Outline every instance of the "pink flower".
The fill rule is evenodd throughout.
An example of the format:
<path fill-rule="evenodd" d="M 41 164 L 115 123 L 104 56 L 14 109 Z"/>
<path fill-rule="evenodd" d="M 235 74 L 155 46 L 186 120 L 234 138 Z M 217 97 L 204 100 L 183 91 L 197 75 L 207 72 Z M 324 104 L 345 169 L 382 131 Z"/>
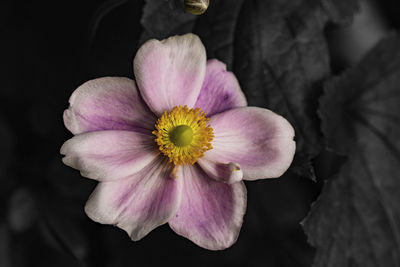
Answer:
<path fill-rule="evenodd" d="M 83 176 L 100 181 L 86 204 L 85 211 L 92 220 L 104 224 L 113 224 L 125 230 L 133 240 L 139 240 L 155 228 L 167 222 L 176 233 L 189 239 L 201 247 L 213 250 L 225 249 L 237 241 L 246 208 L 247 193 L 243 180 L 254 180 L 281 176 L 290 165 L 295 151 L 294 130 L 284 118 L 266 109 L 249 107 L 234 75 L 226 70 L 226 66 L 218 60 L 206 60 L 205 48 L 198 37 L 192 34 L 176 36 L 162 41 L 150 40 L 140 48 L 134 60 L 134 70 L 136 82 L 128 78 L 106 77 L 89 81 L 80 86 L 70 97 L 70 106 L 64 113 L 64 124 L 75 136 L 62 145 L 63 163 L 79 170 Z"/>

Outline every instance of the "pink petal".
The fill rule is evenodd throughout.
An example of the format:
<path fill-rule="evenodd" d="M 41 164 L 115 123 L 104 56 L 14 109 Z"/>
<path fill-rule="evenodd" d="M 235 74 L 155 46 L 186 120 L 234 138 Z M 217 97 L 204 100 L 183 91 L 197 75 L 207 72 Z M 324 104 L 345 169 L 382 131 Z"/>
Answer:
<path fill-rule="evenodd" d="M 287 170 L 291 163 L 295 152 L 294 129 L 287 120 L 271 111 L 266 109 L 251 107 L 233 109 L 216 115 L 211 117 L 210 123 L 214 131 L 215 136 L 212 143 L 213 149 L 206 152 L 204 158 L 210 161 L 226 163 L 233 162 L 239 164 L 243 172 L 243 179 L 250 180 L 279 177 Z"/>
<path fill-rule="evenodd" d="M 211 161 L 204 157 L 198 160 L 197 162 L 205 172 L 208 176 L 218 181 L 223 182 L 230 184 L 235 183 L 242 180 L 243 176 L 243 172 L 241 168 L 237 163 L 231 162 L 227 163 L 223 163 L 215 161 Z"/>
<path fill-rule="evenodd" d="M 158 155 L 153 136 L 130 131 L 98 131 L 78 135 L 65 142 L 61 149 L 61 154 L 65 155 L 63 162 L 67 165 L 76 169 L 80 170 L 83 176 L 101 181 L 108 181 L 127 177 L 140 171 L 152 161 Z"/>
<path fill-rule="evenodd" d="M 183 187 L 181 204 L 176 214 L 169 222 L 170 227 L 178 234 L 183 236 L 189 239 L 196 244 L 204 248 L 212 250 L 219 250 L 224 249 L 232 245 L 237 239 L 241 228 L 246 207 L 247 196 L 246 189 L 243 182 L 232 184 L 221 183 L 209 178 L 198 165 L 184 165 L 178 170 L 177 179 L 183 179 Z"/>
<path fill-rule="evenodd" d="M 70 130 L 73 134 L 78 134 L 86 132 L 104 130 L 124 130 L 149 131 L 153 129 L 156 118 L 147 107 L 139 95 L 134 81 L 127 78 L 115 77 L 105 77 L 92 80 L 85 83 L 76 89 L 69 99 L 70 107 L 64 113 L 64 121 L 66 128 Z"/>
<path fill-rule="evenodd" d="M 207 60 L 206 73 L 202 88 L 195 104 L 195 106 L 200 108 L 210 116 L 233 108 L 247 106 L 247 102 L 245 97 L 234 74 L 230 72 L 226 71 L 226 65 L 218 60 L 214 59 L 212 60 Z"/>
<path fill-rule="evenodd" d="M 187 34 L 182 36 L 174 36 L 162 41 L 155 40 L 151 40 L 147 42 L 139 49 L 134 60 L 134 71 L 137 83 L 143 98 L 154 113 L 159 116 L 166 110 L 169 111 L 175 106 L 179 105 L 184 106 L 193 107 L 198 96 L 204 79 L 206 64 L 206 56 L 205 49 L 199 38 L 195 35 L 191 34 Z"/>
<path fill-rule="evenodd" d="M 175 213 L 179 206 L 181 196 L 182 180 L 171 178 L 172 165 L 163 159 L 159 158 L 139 173 L 128 178 L 116 181 L 104 182 L 100 182 L 88 200 L 85 207 L 86 214 L 94 221 L 104 224 L 112 224 L 117 226 L 126 231 L 134 241 L 138 240 L 142 238 L 155 228 L 167 222 Z"/>

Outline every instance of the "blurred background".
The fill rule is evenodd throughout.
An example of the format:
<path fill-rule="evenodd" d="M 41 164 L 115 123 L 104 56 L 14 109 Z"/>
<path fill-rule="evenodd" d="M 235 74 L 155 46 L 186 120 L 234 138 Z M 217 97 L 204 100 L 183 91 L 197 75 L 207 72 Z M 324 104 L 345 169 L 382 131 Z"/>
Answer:
<path fill-rule="evenodd" d="M 293 171 L 287 172 L 282 178 L 246 183 L 248 190 L 248 206 L 240 236 L 236 244 L 224 251 L 218 252 L 207 251 L 177 235 L 165 225 L 156 229 L 139 242 L 132 242 L 125 232 L 115 227 L 96 224 L 86 217 L 83 207 L 96 182 L 82 177 L 78 172 L 62 164 L 59 149 L 64 141 L 72 136 L 63 125 L 62 113 L 68 106 L 69 96 L 79 85 L 88 80 L 104 76 L 125 76 L 133 78 L 132 60 L 140 44 L 146 39 L 141 21 L 146 0 L 28 1 L 2 0 L 0 4 L 0 51 L 1 55 L 0 120 L 0 267 L 47 266 L 150 266 L 158 264 L 166 264 L 174 266 L 280 266 L 288 267 L 311 266 L 315 251 L 308 243 L 300 224 L 319 194 L 324 180 L 336 173 L 344 159 L 323 150 L 313 162 L 317 180 L 313 181 Z M 383 36 L 389 32 L 400 28 L 400 2 L 388 0 L 366 0 L 360 2 L 360 10 L 350 24 L 340 25 L 329 23 L 323 28 L 329 49 L 332 73 L 337 73 L 354 64 Z M 211 0 L 210 13 L 217 0 Z"/>

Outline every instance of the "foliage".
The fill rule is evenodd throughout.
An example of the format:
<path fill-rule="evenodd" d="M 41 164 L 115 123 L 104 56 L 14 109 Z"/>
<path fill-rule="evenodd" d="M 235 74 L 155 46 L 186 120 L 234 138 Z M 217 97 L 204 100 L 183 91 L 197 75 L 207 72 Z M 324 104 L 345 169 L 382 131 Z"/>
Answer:
<path fill-rule="evenodd" d="M 328 146 L 347 155 L 348 160 L 336 178 L 327 182 L 319 199 L 314 205 L 304 224 L 305 229 L 312 244 L 318 248 L 314 266 L 342 266 L 398 266 L 400 259 L 399 245 L 400 237 L 399 229 L 400 223 L 400 168 L 400 142 L 398 137 L 400 133 L 400 94 L 399 90 L 400 78 L 400 37 L 392 36 L 380 42 L 357 66 L 338 77 L 334 78 L 326 83 L 324 96 L 320 100 L 322 127 Z"/>

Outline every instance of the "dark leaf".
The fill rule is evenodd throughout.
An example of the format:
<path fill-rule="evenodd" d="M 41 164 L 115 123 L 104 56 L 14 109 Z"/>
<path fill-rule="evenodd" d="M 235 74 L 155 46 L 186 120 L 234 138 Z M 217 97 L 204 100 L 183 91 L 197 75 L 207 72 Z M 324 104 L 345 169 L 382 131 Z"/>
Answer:
<path fill-rule="evenodd" d="M 400 115 L 400 37 L 393 36 L 382 41 L 355 67 L 342 76 L 327 83 L 325 95 L 321 100 L 321 113 L 323 131 L 330 147 L 347 154 L 348 160 L 336 179 L 327 182 L 319 199 L 314 205 L 303 226 L 312 245 L 318 248 L 314 266 L 341 267 L 360 266 L 365 267 L 400 266 L 400 210 L 398 205 L 400 201 Z"/>
<path fill-rule="evenodd" d="M 180 35 L 185 33 L 192 32 L 196 17 L 197 16 L 184 12 L 183 8 L 180 8 L 176 0 L 146 0 L 141 20 L 141 23 L 144 29 L 139 42 L 140 45 L 149 39 L 153 38 L 158 39 L 164 39 L 173 35 Z"/>
<path fill-rule="evenodd" d="M 398 45 L 400 41 L 400 37 L 391 37 L 379 43 L 355 68 L 350 70 L 340 77 L 335 78 L 326 84 L 325 94 L 320 103 L 320 116 L 322 120 L 322 130 L 328 146 L 332 149 L 341 153 L 350 153 L 354 148 L 355 141 L 359 141 L 360 136 L 366 131 L 360 132 L 362 125 L 383 138 L 384 143 L 391 144 L 391 149 L 395 149 L 394 145 L 397 140 L 391 136 L 396 129 L 400 120 L 399 114 L 400 106 L 400 89 L 398 83 L 400 79 L 399 75 L 400 71 L 400 51 Z"/>
<path fill-rule="evenodd" d="M 270 1 L 260 0 L 249 0 L 244 3 L 237 22 L 234 52 L 234 70 L 248 99 L 249 105 L 264 107 L 272 110 L 288 119 L 294 127 L 296 132 L 297 152 L 293 166 L 296 172 L 306 176 L 313 177 L 313 170 L 309 160 L 320 151 L 320 138 L 318 118 L 315 111 L 317 106 L 317 99 L 320 93 L 320 83 L 330 74 L 328 51 L 323 32 L 323 28 L 329 19 L 319 0 L 299 0 L 295 1 L 279 0 Z"/>
<path fill-rule="evenodd" d="M 348 23 L 352 20 L 353 16 L 359 9 L 360 8 L 358 0 L 321 0 L 322 4 L 324 8 L 334 22 L 342 24 Z"/>
<path fill-rule="evenodd" d="M 208 10 L 196 20 L 196 24 L 194 29 L 194 33 L 198 34 L 202 40 L 207 50 L 207 54 L 208 58 L 216 58 L 227 64 L 229 70 L 232 68 L 233 58 L 233 43 L 236 24 L 238 15 L 244 0 L 220 0 L 218 1 L 211 1 Z"/>
<path fill-rule="evenodd" d="M 262 259 L 259 266 L 299 266 L 310 267 L 314 256 L 314 251 L 312 247 L 304 244 L 306 237 L 301 229 L 299 223 L 308 212 L 310 203 L 315 199 L 318 185 L 310 180 L 298 176 L 293 173 L 288 172 L 278 179 L 268 179 L 247 183 L 246 186 L 248 193 L 248 207 L 246 213 L 246 217 L 239 241 L 254 251 L 256 255 L 261 254 Z M 283 254 L 277 262 L 268 265 L 263 263 L 268 263 L 268 260 L 272 255 Z M 254 243 L 260 245 L 252 246 Z M 268 250 L 268 254 L 263 252 Z"/>

